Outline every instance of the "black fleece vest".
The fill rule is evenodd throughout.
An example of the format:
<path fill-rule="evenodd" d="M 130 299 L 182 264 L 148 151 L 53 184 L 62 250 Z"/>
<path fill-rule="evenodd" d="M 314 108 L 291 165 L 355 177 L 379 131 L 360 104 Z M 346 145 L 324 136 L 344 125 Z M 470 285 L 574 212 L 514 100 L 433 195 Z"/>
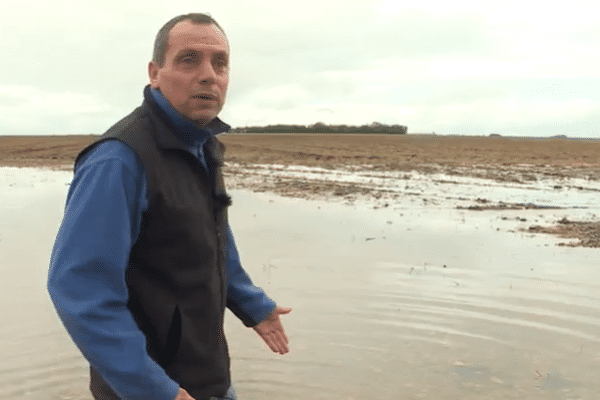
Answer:
<path fill-rule="evenodd" d="M 129 292 L 128 307 L 147 340 L 147 351 L 166 370 L 167 374 L 198 400 L 212 396 L 223 397 L 230 386 L 230 368 L 228 350 L 223 329 L 223 321 L 226 301 L 225 252 L 228 197 L 225 192 L 221 170 L 224 146 L 214 138 L 209 141 L 213 150 L 207 154 L 208 173 L 197 159 L 173 133 L 168 121 L 146 90 L 144 103 L 132 113 L 112 127 L 94 143 L 80 153 L 76 162 L 98 143 L 108 140 L 118 140 L 129 146 L 140 160 L 147 178 L 148 210 L 143 214 L 140 234 L 131 251 L 126 277 Z"/>

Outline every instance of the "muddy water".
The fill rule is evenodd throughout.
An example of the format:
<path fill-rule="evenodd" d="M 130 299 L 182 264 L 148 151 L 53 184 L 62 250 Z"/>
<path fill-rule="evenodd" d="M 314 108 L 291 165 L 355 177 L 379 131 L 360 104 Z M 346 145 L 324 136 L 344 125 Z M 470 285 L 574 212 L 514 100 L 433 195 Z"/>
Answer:
<path fill-rule="evenodd" d="M 66 335 L 54 312 L 45 288 L 49 258 L 56 232 L 60 223 L 67 187 L 65 183 L 70 182 L 70 174 L 41 172 L 1 168 L 0 174 L 0 313 L 2 320 L 0 327 L 0 399 L 36 399 L 44 400 L 90 398 L 86 392 L 86 381 L 85 363 Z"/>
<path fill-rule="evenodd" d="M 233 376 L 241 399 L 591 399 L 596 399 L 600 389 L 600 275 L 597 249 L 555 247 L 555 237 L 536 237 L 516 232 L 517 218 L 550 220 L 552 211 L 531 211 L 476 213 L 452 209 L 413 207 L 379 209 L 287 199 L 235 190 L 231 221 L 244 263 L 254 280 L 282 305 L 293 307 L 293 312 L 283 320 L 291 340 L 291 354 L 278 357 L 266 351 L 257 336 L 229 314 L 226 325 L 232 356 Z M 51 307 L 45 288 L 47 260 L 61 216 L 65 189 L 63 176 L 37 177 L 32 184 L 2 185 L 0 204 L 0 294 L 3 323 L 0 327 L 0 399 L 88 399 L 86 364 L 66 336 Z"/>
<path fill-rule="evenodd" d="M 240 245 L 248 265 L 257 266 L 252 273 L 280 303 L 295 308 L 286 321 L 294 352 L 286 357 L 272 357 L 236 323 L 229 325 L 234 357 L 234 372 L 240 391 L 249 399 L 259 399 L 276 392 L 274 398 L 373 399 L 472 399 L 527 398 L 595 399 L 600 389 L 600 271 L 597 250 L 556 247 L 554 238 L 535 238 L 509 231 L 512 213 L 471 213 L 454 210 L 372 210 L 290 200 L 277 203 L 241 195 L 231 219 L 244 240 Z M 542 218 L 539 212 L 517 214 L 521 217 Z M 243 214 L 244 209 L 259 211 Z"/>

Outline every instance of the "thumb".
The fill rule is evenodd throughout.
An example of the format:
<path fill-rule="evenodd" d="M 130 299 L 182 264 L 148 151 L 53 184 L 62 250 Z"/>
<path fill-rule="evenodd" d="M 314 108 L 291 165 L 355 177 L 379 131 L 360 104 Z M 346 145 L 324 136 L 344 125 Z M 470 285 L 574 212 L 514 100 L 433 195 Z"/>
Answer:
<path fill-rule="evenodd" d="M 289 314 L 292 310 L 292 308 L 288 308 L 278 307 L 276 310 L 276 312 L 277 314 L 282 315 Z"/>

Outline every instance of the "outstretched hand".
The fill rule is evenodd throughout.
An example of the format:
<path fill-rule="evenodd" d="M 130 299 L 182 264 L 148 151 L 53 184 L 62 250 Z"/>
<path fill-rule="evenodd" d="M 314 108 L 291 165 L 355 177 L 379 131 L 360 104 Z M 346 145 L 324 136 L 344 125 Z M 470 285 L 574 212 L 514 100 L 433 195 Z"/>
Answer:
<path fill-rule="evenodd" d="M 279 316 L 290 313 L 293 309 L 287 308 L 277 307 L 266 319 L 253 328 L 273 352 L 280 354 L 285 354 L 289 352 L 288 343 L 288 339 L 280 320 Z"/>

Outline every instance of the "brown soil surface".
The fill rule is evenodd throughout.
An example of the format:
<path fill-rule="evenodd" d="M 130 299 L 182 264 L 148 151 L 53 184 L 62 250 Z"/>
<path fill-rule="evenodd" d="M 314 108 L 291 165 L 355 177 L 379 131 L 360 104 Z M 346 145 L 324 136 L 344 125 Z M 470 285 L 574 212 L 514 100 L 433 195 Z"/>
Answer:
<path fill-rule="evenodd" d="M 0 166 L 31 167 L 47 167 L 55 169 L 71 169 L 76 156 L 85 146 L 93 141 L 98 136 L 88 135 L 70 135 L 66 136 L 0 136 Z"/>
<path fill-rule="evenodd" d="M 468 169 L 484 169 L 490 179 L 496 175 L 494 171 L 508 167 L 540 170 L 552 176 L 600 178 L 600 140 L 538 139 L 518 138 L 415 135 L 355 135 L 333 134 L 247 135 L 229 135 L 219 136 L 227 146 L 226 161 L 243 164 L 291 164 L 322 167 L 331 169 L 349 165 L 372 165 L 375 169 L 388 170 L 418 170 L 422 172 L 442 170 L 446 172 L 469 175 Z M 95 135 L 70 135 L 66 136 L 0 136 L 0 166 L 69 168 L 79 150 L 95 139 Z"/>
<path fill-rule="evenodd" d="M 297 135 L 224 135 L 221 140 L 227 145 L 227 157 L 230 162 L 257 164 L 281 163 L 334 168 L 350 165 L 371 165 L 377 170 L 417 170 L 421 172 L 442 172 L 505 180 L 527 180 L 534 177 L 520 172 L 517 177 L 506 176 L 504 172 L 509 166 L 512 171 L 528 170 L 532 172 L 542 172 L 546 175 L 561 177 L 585 176 L 594 179 L 600 179 L 600 141 L 591 140 L 543 139 L 488 137 L 442 136 L 425 135 Z"/>
<path fill-rule="evenodd" d="M 565 243 L 559 243 L 559 246 L 582 247 L 600 247 L 600 223 L 596 222 L 589 222 L 571 221 L 566 218 L 564 218 L 558 221 L 558 225 L 550 227 L 537 226 L 532 226 L 528 228 L 528 232 L 552 234 L 557 235 L 563 238 L 576 239 L 576 241 Z"/>
<path fill-rule="evenodd" d="M 518 183 L 533 181 L 540 177 L 600 179 L 600 140 L 580 140 L 560 138 L 548 139 L 417 135 L 356 135 L 338 134 L 238 135 L 231 134 L 220 136 L 227 147 L 225 175 L 231 176 L 243 168 L 252 169 L 252 165 L 261 164 L 301 165 L 328 169 L 349 168 L 365 168 L 376 171 L 416 171 L 424 173 L 442 172 L 451 175 L 469 176 Z M 0 136 L 0 166 L 35 167 L 47 167 L 55 169 L 71 169 L 74 158 L 79 151 L 97 137 L 92 135 L 73 135 L 69 136 Z M 280 182 L 281 187 L 261 186 L 260 179 L 250 182 L 246 179 L 242 185 L 254 190 L 271 190 L 292 195 L 299 192 L 334 194 L 341 189 L 335 183 L 307 186 L 305 182 Z M 571 221 L 552 228 L 532 227 L 532 231 L 549 232 L 565 235 L 576 234 L 585 245 L 600 246 L 599 240 L 591 240 L 600 225 L 595 223 L 584 226 Z M 473 210 L 502 209 L 492 205 L 477 204 Z M 365 189 L 357 187 L 353 189 L 362 193 Z"/>

